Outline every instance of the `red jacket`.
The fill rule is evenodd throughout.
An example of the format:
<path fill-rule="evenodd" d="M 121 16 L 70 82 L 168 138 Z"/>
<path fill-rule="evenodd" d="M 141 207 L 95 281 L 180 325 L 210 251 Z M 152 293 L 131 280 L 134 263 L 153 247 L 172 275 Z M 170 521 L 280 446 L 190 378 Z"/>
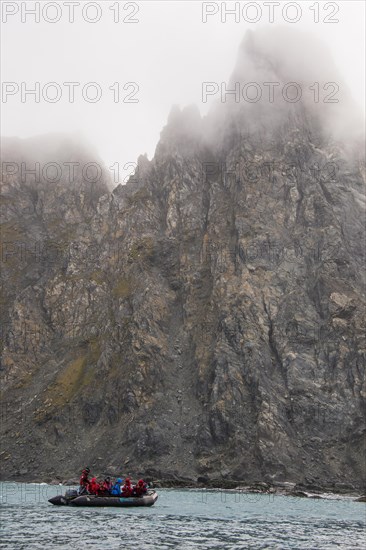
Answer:
<path fill-rule="evenodd" d="M 112 483 L 110 480 L 109 482 L 105 480 L 104 479 L 103 486 L 104 490 L 109 493 L 110 493 L 110 492 L 112 488 Z"/>
<path fill-rule="evenodd" d="M 85 486 L 87 489 L 90 482 L 88 478 L 89 472 L 88 472 L 85 470 L 83 470 L 80 479 L 80 486 Z"/>
<path fill-rule="evenodd" d="M 98 496 L 105 496 L 109 494 L 109 492 L 106 488 L 105 486 L 105 482 L 100 482 L 98 485 Z"/>
<path fill-rule="evenodd" d="M 98 494 L 99 488 L 99 482 L 98 484 L 95 477 L 94 477 L 89 484 L 88 489 L 89 492 L 93 494 Z"/>
<path fill-rule="evenodd" d="M 142 479 L 138 481 L 138 482 L 134 488 L 134 494 L 137 496 L 142 496 L 147 493 L 147 486 L 145 482 Z"/>
<path fill-rule="evenodd" d="M 133 492 L 133 488 L 132 486 L 129 478 L 126 478 L 125 483 L 122 487 L 122 496 L 124 497 L 128 497 L 132 496 Z"/>

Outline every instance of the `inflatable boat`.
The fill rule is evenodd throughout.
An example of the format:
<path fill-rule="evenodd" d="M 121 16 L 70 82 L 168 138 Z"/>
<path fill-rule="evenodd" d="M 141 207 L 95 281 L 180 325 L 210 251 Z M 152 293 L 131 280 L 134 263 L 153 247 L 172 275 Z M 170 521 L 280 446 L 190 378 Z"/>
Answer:
<path fill-rule="evenodd" d="M 77 491 L 66 491 L 65 495 L 59 495 L 49 499 L 49 502 L 55 505 L 89 506 L 90 507 L 103 507 L 107 506 L 120 507 L 147 506 L 152 506 L 158 498 L 157 492 L 150 490 L 144 496 L 138 497 L 103 496 L 99 496 L 88 494 L 79 495 Z"/>

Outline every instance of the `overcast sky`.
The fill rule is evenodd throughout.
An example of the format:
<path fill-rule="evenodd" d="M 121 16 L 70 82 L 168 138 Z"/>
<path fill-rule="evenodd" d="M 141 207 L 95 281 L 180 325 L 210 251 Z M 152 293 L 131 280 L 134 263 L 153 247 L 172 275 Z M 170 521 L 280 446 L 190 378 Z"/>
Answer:
<path fill-rule="evenodd" d="M 51 132 L 79 133 L 94 145 L 108 167 L 118 162 L 121 168 L 120 182 L 132 171 L 125 164 L 135 162 L 139 154 L 146 153 L 151 158 L 172 105 L 197 104 L 202 114 L 206 113 L 216 96 L 209 97 L 207 103 L 202 102 L 202 82 L 228 82 L 234 66 L 240 43 L 248 27 L 254 30 L 270 23 L 270 7 L 261 2 L 240 2 L 238 16 L 225 14 L 221 2 L 179 1 L 80 2 L 2 2 L 2 135 L 24 137 Z M 339 2 L 278 2 L 280 6 L 273 6 L 273 25 L 281 24 L 300 30 L 309 30 L 320 36 L 328 46 L 360 109 L 364 111 L 365 77 L 363 68 L 365 64 L 365 2 L 348 0 Z M 39 103 L 32 94 L 22 97 L 22 90 L 35 88 L 37 81 L 40 87 Z M 70 102 L 72 86 L 64 82 L 81 83 L 74 87 L 74 103 Z M 233 9 L 238 2 L 226 2 L 226 9 Z M 39 12 L 39 23 L 27 9 Z M 102 98 L 93 102 L 97 92 Z M 61 95 L 58 101 L 52 102 L 57 94 Z M 73 11 L 74 22 L 69 22 Z M 57 85 L 47 86 L 51 81 Z"/>

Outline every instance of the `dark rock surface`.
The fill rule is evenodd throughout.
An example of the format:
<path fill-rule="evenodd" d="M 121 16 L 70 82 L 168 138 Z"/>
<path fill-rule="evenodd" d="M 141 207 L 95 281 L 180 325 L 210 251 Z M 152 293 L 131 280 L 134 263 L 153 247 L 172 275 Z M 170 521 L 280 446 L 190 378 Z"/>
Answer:
<path fill-rule="evenodd" d="M 2 239 L 1 479 L 72 478 L 87 463 L 94 471 L 148 476 L 183 484 L 216 480 L 220 483 L 289 482 L 303 484 L 295 489 L 299 495 L 308 486 L 361 488 L 365 479 L 365 379 L 364 222 L 365 202 L 364 167 L 355 147 L 352 153 L 326 132 L 308 107 L 301 103 L 288 106 L 272 126 L 252 126 L 242 105 L 220 105 L 202 121 L 195 108 L 175 109 L 164 129 L 153 160 L 140 156 L 138 170 L 128 184 L 109 192 L 109 176 L 105 171 L 96 183 L 89 182 L 79 168 L 71 184 L 65 176 L 55 183 L 3 170 L 2 199 Z M 3 141 L 3 162 L 90 162 L 88 152 L 68 143 L 49 149 L 16 140 Z"/>

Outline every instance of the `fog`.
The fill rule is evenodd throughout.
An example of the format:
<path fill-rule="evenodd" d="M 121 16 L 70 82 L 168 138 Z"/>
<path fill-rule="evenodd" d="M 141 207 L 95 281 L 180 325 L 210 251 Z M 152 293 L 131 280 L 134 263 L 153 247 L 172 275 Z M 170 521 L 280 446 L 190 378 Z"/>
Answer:
<path fill-rule="evenodd" d="M 360 107 L 355 100 L 348 84 L 344 79 L 332 55 L 329 45 L 313 32 L 297 30 L 283 26 L 267 26 L 254 31 L 248 29 L 240 46 L 235 67 L 228 85 L 212 88 L 214 93 L 219 90 L 220 99 L 214 109 L 224 119 L 231 115 L 236 120 L 240 111 L 240 121 L 237 125 L 241 125 L 246 132 L 254 132 L 258 130 L 269 135 L 274 134 L 291 118 L 301 125 L 305 124 L 327 140 L 344 142 L 348 149 L 364 138 L 364 116 Z M 222 110 L 222 104 L 227 104 L 229 108 Z M 238 103 L 242 108 L 238 112 Z"/>
<path fill-rule="evenodd" d="M 115 184 L 126 181 L 139 155 L 146 153 L 151 158 L 172 106 L 196 105 L 203 116 L 218 103 L 223 103 L 222 88 L 230 90 L 235 83 L 274 81 L 281 82 L 280 94 L 285 82 L 298 82 L 303 88 L 303 101 L 312 103 L 320 118 L 338 135 L 347 139 L 357 133 L 364 116 L 364 41 L 365 6 L 362 1 L 318 3 L 208 2 L 75 2 L 72 10 L 67 2 L 51 2 L 45 12 L 43 2 L 2 2 L 2 112 L 1 135 L 24 138 L 49 132 L 72 134 L 74 140 L 86 139 L 114 174 Z M 324 103 L 324 97 L 337 98 L 339 103 Z M 335 82 L 339 89 L 323 87 L 330 82 Z M 265 102 L 261 100 L 257 105 L 266 112 Z M 253 110 L 253 104 L 248 101 L 246 107 Z M 275 59 L 281 59 L 281 65 L 277 67 Z M 271 113 L 279 112 L 270 105 Z M 273 59 L 269 66 L 264 59 Z"/>

